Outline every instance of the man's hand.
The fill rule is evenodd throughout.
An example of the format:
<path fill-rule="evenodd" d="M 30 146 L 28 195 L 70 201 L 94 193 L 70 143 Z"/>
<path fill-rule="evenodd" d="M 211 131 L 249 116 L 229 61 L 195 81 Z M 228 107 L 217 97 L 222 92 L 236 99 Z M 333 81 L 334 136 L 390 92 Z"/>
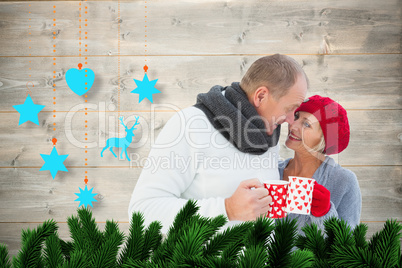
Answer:
<path fill-rule="evenodd" d="M 254 220 L 261 215 L 266 215 L 270 207 L 270 203 L 272 202 L 272 198 L 268 195 L 268 191 L 261 182 L 257 179 L 250 179 L 248 180 L 242 181 L 234 193 L 230 198 L 225 199 L 225 206 L 227 214 L 229 220 L 236 220 L 247 221 Z"/>

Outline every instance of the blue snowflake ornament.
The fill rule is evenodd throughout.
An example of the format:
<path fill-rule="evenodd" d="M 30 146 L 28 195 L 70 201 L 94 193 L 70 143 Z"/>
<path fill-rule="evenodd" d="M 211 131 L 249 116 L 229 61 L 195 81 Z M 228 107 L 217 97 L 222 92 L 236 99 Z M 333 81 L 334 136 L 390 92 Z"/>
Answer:
<path fill-rule="evenodd" d="M 69 172 L 63 163 L 68 156 L 69 155 L 59 155 L 55 146 L 53 148 L 50 155 L 43 154 L 39 154 L 45 162 L 45 164 L 41 167 L 40 171 L 49 170 L 51 174 L 53 179 L 54 179 L 57 174 L 58 171 L 62 171 Z"/>
<path fill-rule="evenodd" d="M 147 75 L 146 72 L 142 81 L 134 79 L 135 82 L 137 86 L 138 87 L 130 92 L 132 93 L 139 94 L 139 103 L 145 98 L 146 98 L 153 103 L 153 94 L 161 93 L 159 90 L 154 87 L 158 79 L 150 81 L 149 80 Z"/>
<path fill-rule="evenodd" d="M 80 202 L 79 207 L 83 205 L 86 207 L 89 205 L 92 207 L 93 207 L 92 202 L 97 202 L 97 200 L 93 198 L 93 197 L 97 195 L 96 193 L 94 194 L 92 193 L 93 189 L 92 187 L 89 191 L 87 188 L 87 185 L 85 185 L 85 189 L 83 191 L 79 186 L 80 193 L 74 193 L 79 197 L 73 201 L 78 201 Z"/>

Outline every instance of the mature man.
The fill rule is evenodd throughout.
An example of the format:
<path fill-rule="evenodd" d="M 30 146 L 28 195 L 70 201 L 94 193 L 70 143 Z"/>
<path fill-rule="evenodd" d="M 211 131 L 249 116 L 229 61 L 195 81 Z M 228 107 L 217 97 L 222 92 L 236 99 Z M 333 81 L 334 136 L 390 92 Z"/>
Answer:
<path fill-rule="evenodd" d="M 197 200 L 200 214 L 207 217 L 214 217 L 221 214 L 226 215 L 229 221 L 240 221 L 253 220 L 262 214 L 266 214 L 272 201 L 261 181 L 265 179 L 279 179 L 278 160 L 280 125 L 285 122 L 292 123 L 294 119 L 294 112 L 304 100 L 307 92 L 308 80 L 301 66 L 293 59 L 287 56 L 278 54 L 262 57 L 253 63 L 239 83 L 233 83 L 228 87 L 215 86 L 207 93 L 197 95 L 197 104 L 177 113 L 168 121 L 160 133 L 148 157 L 148 163 L 142 171 L 132 195 L 129 207 L 129 218 L 135 210 L 144 213 L 146 225 L 155 220 L 161 221 L 163 226 L 162 233 L 167 231 L 177 213 L 189 199 Z"/>

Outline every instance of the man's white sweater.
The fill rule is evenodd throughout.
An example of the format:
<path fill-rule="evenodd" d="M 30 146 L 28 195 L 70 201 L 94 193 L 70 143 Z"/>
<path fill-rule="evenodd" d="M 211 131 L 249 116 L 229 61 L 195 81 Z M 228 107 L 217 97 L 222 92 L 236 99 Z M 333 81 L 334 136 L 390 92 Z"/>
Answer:
<path fill-rule="evenodd" d="M 189 199 L 197 200 L 197 204 L 200 208 L 199 213 L 206 217 L 213 217 L 222 214 L 227 217 L 224 200 L 232 195 L 241 181 L 253 178 L 257 178 L 262 181 L 270 179 L 279 180 L 278 163 L 279 146 L 272 147 L 262 155 L 254 155 L 241 152 L 235 147 L 218 131 L 213 127 L 204 113 L 199 108 L 189 107 L 175 114 L 166 124 L 160 133 L 148 156 L 147 163 L 144 167 L 132 194 L 128 210 L 130 219 L 133 212 L 140 211 L 145 215 L 145 225 L 147 226 L 153 221 L 160 221 L 163 227 L 162 232 L 166 233 L 178 212 Z"/>

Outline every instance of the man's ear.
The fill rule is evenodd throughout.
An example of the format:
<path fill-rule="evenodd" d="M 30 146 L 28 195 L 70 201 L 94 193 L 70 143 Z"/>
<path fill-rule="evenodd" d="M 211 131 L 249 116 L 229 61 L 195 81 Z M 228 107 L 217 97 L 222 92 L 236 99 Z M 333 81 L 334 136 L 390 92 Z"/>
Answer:
<path fill-rule="evenodd" d="M 261 104 L 264 101 L 268 100 L 269 96 L 269 91 L 267 87 L 263 86 L 262 86 L 258 88 L 257 89 L 254 94 L 253 98 L 253 102 L 254 106 L 258 108 Z"/>

